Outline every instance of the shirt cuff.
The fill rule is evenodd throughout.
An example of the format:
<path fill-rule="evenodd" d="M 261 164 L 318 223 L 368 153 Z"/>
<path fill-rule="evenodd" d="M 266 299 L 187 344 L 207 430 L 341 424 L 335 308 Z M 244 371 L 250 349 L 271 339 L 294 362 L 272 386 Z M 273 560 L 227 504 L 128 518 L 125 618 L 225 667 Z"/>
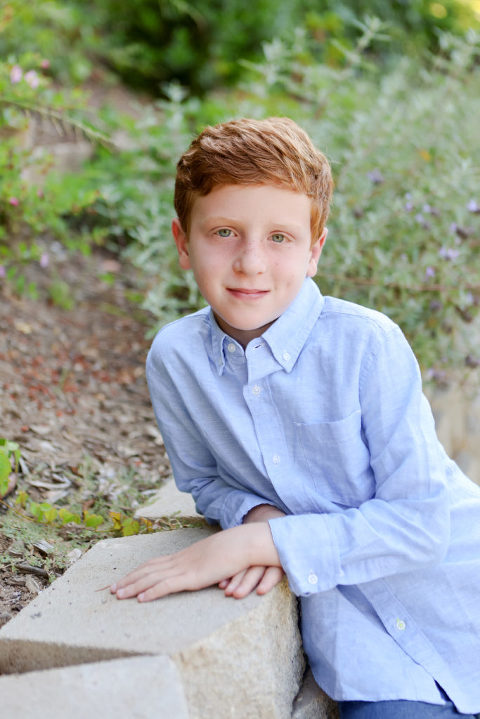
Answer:
<path fill-rule="evenodd" d="M 341 571 L 338 547 L 334 535 L 328 531 L 328 523 L 325 515 L 315 514 L 306 515 L 291 515 L 268 520 L 273 540 L 283 568 L 287 576 L 291 590 L 298 596 L 306 596 L 331 589 L 340 583 Z"/>
<path fill-rule="evenodd" d="M 226 529 L 241 525 L 246 514 L 255 507 L 262 504 L 271 504 L 269 501 L 257 495 L 237 491 L 233 491 L 226 497 L 222 513 L 221 522 L 222 529 Z"/>

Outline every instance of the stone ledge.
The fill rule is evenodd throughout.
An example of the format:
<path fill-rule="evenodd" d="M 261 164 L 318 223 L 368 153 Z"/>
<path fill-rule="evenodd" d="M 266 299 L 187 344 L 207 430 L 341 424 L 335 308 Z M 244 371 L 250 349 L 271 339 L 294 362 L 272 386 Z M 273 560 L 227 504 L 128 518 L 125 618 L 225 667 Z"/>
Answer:
<path fill-rule="evenodd" d="M 148 719 L 154 716 L 158 719 L 189 719 L 187 704 L 178 672 L 174 663 L 167 656 L 157 656 L 115 660 L 19 674 L 0 676 L 0 694 L 2 698 L 2 716 L 6 719 L 42 719 L 46 716 L 56 719 L 67 717 L 71 719 L 84 719 L 89 716 L 97 716 L 103 719 Z"/>
<path fill-rule="evenodd" d="M 297 602 L 284 582 L 263 598 L 253 594 L 240 602 L 227 598 L 216 588 L 170 596 L 156 602 L 141 604 L 133 600 L 120 602 L 107 591 L 97 591 L 142 562 L 159 554 L 174 552 L 209 534 L 211 529 L 183 529 L 175 531 L 101 541 L 0 631 L 0 672 L 26 672 L 41 668 L 63 667 L 135 655 L 165 655 L 175 664 L 187 701 L 190 719 L 219 716 L 231 719 L 290 719 L 293 700 L 299 689 L 304 667 L 304 662 L 297 622 Z"/>
<path fill-rule="evenodd" d="M 338 704 L 328 697 L 318 686 L 315 681 L 310 668 L 308 668 L 303 680 L 302 687 L 293 704 L 291 719 L 339 719 Z"/>
<path fill-rule="evenodd" d="M 183 517 L 203 517 L 196 510 L 195 502 L 190 494 L 178 490 L 173 479 L 165 482 L 149 503 L 136 510 L 135 515 L 136 518 L 143 518 L 152 520 L 173 515 L 179 515 Z"/>

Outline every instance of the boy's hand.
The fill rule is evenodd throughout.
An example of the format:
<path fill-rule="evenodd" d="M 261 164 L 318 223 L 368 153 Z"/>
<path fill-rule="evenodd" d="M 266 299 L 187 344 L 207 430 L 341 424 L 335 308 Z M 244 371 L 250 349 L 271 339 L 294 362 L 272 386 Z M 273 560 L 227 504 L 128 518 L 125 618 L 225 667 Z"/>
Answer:
<path fill-rule="evenodd" d="M 142 565 L 111 587 L 111 592 L 121 599 L 137 596 L 139 601 L 149 601 L 175 592 L 196 590 L 216 584 L 225 578 L 237 576 L 252 566 L 262 564 L 280 567 L 278 555 L 268 526 L 264 522 L 250 525 L 235 527 L 210 536 L 174 554 L 157 557 Z"/>
<path fill-rule="evenodd" d="M 239 599 L 243 598 L 249 594 L 254 590 L 260 595 L 268 593 L 272 589 L 281 581 L 284 575 L 283 569 L 279 566 L 252 566 L 227 579 L 225 579 L 219 583 L 219 588 L 223 589 L 226 596 L 232 596 Z M 266 522 L 270 519 L 285 516 L 284 512 L 271 505 L 267 504 L 263 504 L 255 507 L 246 514 L 242 523 Z"/>

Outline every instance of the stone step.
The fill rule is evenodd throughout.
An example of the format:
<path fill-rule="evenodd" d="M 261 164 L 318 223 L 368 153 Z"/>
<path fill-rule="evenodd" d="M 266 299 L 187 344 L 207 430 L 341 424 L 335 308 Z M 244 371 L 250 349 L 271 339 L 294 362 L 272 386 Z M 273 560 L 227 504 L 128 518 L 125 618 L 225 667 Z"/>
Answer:
<path fill-rule="evenodd" d="M 339 719 L 338 705 L 325 694 L 318 686 L 315 681 L 310 668 L 308 668 L 304 677 L 301 688 L 293 704 L 291 719 Z"/>
<path fill-rule="evenodd" d="M 153 520 L 174 515 L 178 515 L 184 517 L 199 517 L 203 516 L 197 513 L 194 501 L 191 494 L 179 491 L 173 479 L 165 482 L 148 504 L 141 507 L 136 510 L 135 515 L 138 518 L 144 518 Z"/>
<path fill-rule="evenodd" d="M 135 600 L 119 601 L 107 590 L 97 591 L 152 557 L 177 551 L 209 534 L 213 529 L 186 529 L 101 541 L 12 620 L 0 630 L 0 672 L 5 674 L 104 662 L 106 666 L 115 666 L 115 660 L 147 655 L 167 657 L 175 664 L 187 702 L 190 719 L 203 719 L 208 716 L 235 719 L 290 719 L 293 699 L 298 692 L 304 668 L 304 661 L 297 621 L 297 604 L 285 581 L 263 598 L 254 594 L 240 601 L 228 598 L 216 588 L 178 594 L 154 602 L 142 604 Z"/>
<path fill-rule="evenodd" d="M 174 515 L 185 517 L 202 517 L 196 511 L 195 503 L 190 494 L 179 491 L 172 477 L 162 485 L 149 503 L 139 508 L 136 512 L 136 518 L 142 517 L 153 520 Z M 294 702 L 292 712 L 292 719 L 338 719 L 338 712 L 337 705 L 323 692 L 319 688 L 315 682 L 311 670 L 308 668 L 299 692 Z"/>
<path fill-rule="evenodd" d="M 63 668 L 0 676 L 1 713 L 4 719 L 58 719 L 65 716 L 69 719 L 84 719 L 89 716 L 104 719 L 157 719 L 189 719 L 187 704 L 179 674 L 173 661 L 165 656 L 147 656 L 84 664 Z"/>

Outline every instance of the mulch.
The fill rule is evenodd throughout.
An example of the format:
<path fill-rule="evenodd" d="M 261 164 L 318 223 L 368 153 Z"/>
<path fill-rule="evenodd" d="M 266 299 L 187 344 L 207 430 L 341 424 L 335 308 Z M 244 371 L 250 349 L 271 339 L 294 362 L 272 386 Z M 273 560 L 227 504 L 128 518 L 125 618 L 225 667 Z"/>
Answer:
<path fill-rule="evenodd" d="M 16 295 L 8 285 L 0 286 L 0 436 L 19 443 L 21 451 L 21 477 L 31 484 L 40 501 L 52 503 L 67 498 L 71 489 L 68 478 L 87 457 L 105 496 L 116 491 L 115 478 L 118 474 L 130 470 L 149 487 L 169 475 L 170 469 L 152 411 L 145 379 L 144 365 L 150 342 L 145 336 L 151 319 L 128 298 L 128 291 L 135 288 L 135 269 L 104 253 L 96 252 L 92 257 L 58 257 L 48 272 L 35 262 L 28 269 L 28 282 L 34 281 L 40 294 L 38 300 Z M 47 577 L 0 565 L 0 627 L 21 609 L 46 585 Z M 74 305 L 70 310 L 55 305 L 46 295 L 47 274 L 60 276 L 68 286 Z M 11 538 L 1 531 L 6 509 L 4 504 L 0 508 L 0 553 L 15 551 Z M 111 278 L 109 282 L 100 279 L 106 274 Z"/>

